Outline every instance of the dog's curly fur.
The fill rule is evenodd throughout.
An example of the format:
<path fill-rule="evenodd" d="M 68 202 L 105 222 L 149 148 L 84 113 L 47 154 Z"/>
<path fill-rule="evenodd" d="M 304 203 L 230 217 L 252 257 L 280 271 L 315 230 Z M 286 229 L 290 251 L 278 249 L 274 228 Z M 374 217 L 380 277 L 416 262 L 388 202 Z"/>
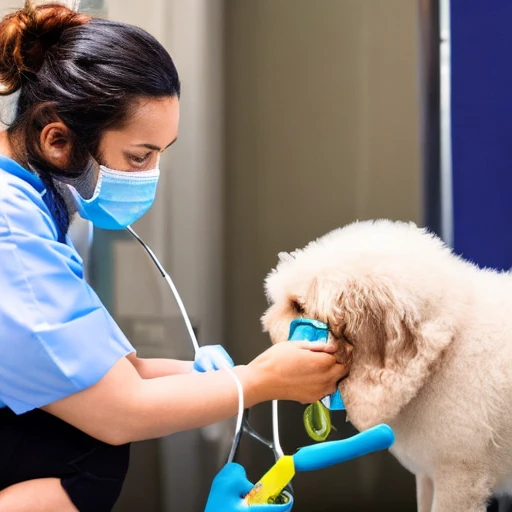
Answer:
<path fill-rule="evenodd" d="M 391 451 L 403 465 L 416 475 L 419 512 L 483 512 L 492 493 L 510 493 L 512 489 L 512 274 L 479 268 L 455 255 L 440 239 L 413 224 L 381 220 L 355 223 L 334 231 L 294 252 L 279 255 L 279 264 L 266 278 L 266 292 L 271 305 L 262 318 L 264 328 L 275 342 L 286 340 L 291 319 L 301 316 L 325 321 L 331 329 L 331 343 L 337 343 L 339 358 L 350 363 L 350 373 L 340 384 L 348 418 L 357 429 L 364 430 L 379 423 L 388 423 L 395 431 L 396 441 Z"/>

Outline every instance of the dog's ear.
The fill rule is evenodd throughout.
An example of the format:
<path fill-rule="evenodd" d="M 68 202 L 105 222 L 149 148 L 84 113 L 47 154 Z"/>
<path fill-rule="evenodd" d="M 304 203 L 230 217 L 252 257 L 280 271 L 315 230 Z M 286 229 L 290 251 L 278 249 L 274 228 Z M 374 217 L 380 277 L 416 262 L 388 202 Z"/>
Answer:
<path fill-rule="evenodd" d="M 432 308 L 427 304 L 418 304 L 419 298 L 408 294 L 406 286 L 394 287 L 391 281 L 381 276 L 367 276 L 349 280 L 335 298 L 328 321 L 335 336 L 344 337 L 354 346 L 350 373 L 340 386 L 350 420 L 358 429 L 365 429 L 382 422 L 390 422 L 414 397 L 425 383 L 433 367 L 454 336 L 451 323 L 444 323 L 437 315 L 429 318 L 430 312 L 438 308 Z"/>

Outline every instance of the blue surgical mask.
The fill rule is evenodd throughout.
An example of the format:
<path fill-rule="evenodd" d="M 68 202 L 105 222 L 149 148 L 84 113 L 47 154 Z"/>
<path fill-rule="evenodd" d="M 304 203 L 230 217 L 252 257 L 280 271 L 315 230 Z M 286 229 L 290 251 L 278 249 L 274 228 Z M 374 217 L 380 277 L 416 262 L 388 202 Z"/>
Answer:
<path fill-rule="evenodd" d="M 105 229 L 118 230 L 123 229 L 136 221 L 146 213 L 154 201 L 160 172 L 158 165 L 152 170 L 133 172 L 113 170 L 100 164 L 97 183 L 91 199 L 84 199 L 73 186 L 69 187 L 74 197 L 80 216 L 92 222 L 94 226 Z"/>

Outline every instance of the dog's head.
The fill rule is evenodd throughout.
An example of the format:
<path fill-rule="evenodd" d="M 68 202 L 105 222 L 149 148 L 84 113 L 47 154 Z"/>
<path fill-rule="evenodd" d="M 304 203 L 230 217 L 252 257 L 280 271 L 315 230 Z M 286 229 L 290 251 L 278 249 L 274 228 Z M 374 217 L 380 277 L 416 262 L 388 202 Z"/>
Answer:
<path fill-rule="evenodd" d="M 350 374 L 341 382 L 340 387 L 350 421 L 361 430 L 382 422 L 390 422 L 422 387 L 440 356 L 454 337 L 456 323 L 446 302 L 447 278 L 454 275 L 453 262 L 457 260 L 440 240 L 412 224 L 378 221 L 357 223 L 335 231 L 290 254 L 280 254 L 278 266 L 266 278 L 266 292 L 271 305 L 262 318 L 262 323 L 274 343 L 287 340 L 290 322 L 297 317 L 313 318 L 328 323 L 331 335 L 330 342 L 337 343 L 339 359 L 350 364 Z"/>

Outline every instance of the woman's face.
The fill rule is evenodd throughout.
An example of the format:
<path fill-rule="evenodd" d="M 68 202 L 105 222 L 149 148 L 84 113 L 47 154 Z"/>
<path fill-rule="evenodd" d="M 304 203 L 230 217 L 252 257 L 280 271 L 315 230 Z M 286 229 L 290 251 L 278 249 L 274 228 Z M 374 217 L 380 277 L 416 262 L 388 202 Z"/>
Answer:
<path fill-rule="evenodd" d="M 132 114 L 127 122 L 122 128 L 106 131 L 100 139 L 99 152 L 99 162 L 109 168 L 121 171 L 142 171 L 156 168 L 161 153 L 177 139 L 179 119 L 179 99 L 175 97 L 165 97 L 163 98 L 142 98 L 137 101 L 137 105 L 133 107 Z"/>

